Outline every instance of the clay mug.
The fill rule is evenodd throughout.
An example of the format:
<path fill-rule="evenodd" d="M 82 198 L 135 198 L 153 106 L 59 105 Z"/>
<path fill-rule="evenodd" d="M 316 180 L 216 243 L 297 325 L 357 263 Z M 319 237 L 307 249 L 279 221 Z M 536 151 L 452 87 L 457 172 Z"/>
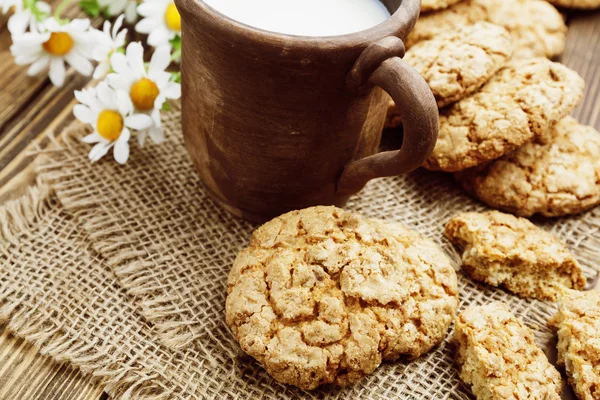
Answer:
<path fill-rule="evenodd" d="M 174 0 L 182 18 L 182 125 L 187 150 L 211 196 L 232 213 L 251 220 L 264 220 L 293 209 L 326 204 L 343 205 L 350 195 L 360 191 L 370 179 L 407 173 L 420 166 L 434 148 L 439 128 L 439 117 L 435 99 L 422 77 L 402 60 L 405 50 L 403 41 L 413 28 L 420 12 L 420 0 L 383 0 L 392 15 L 388 20 L 367 30 L 339 36 L 323 37 L 294 36 L 270 32 L 244 25 L 216 11 L 201 0 Z M 377 153 L 385 120 L 389 98 L 385 92 L 392 96 L 399 109 L 405 129 L 401 150 Z"/>

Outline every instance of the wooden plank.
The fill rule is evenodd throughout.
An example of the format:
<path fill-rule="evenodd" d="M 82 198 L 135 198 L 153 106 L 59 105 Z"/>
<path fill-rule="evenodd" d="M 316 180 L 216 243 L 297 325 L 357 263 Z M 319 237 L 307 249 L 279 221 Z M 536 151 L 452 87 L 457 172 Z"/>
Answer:
<path fill-rule="evenodd" d="M 563 63 L 578 72 L 584 79 L 586 83 L 586 88 L 584 98 L 582 102 L 572 114 L 580 123 L 591 125 L 600 130 L 600 11 L 594 12 L 584 12 L 572 14 L 569 20 L 569 30 L 567 38 L 567 48 L 561 59 Z"/>
<path fill-rule="evenodd" d="M 5 327 L 0 327 L 0 400 L 106 400 L 108 397 L 98 385 L 94 383 L 92 378 L 84 375 L 78 370 L 71 368 L 67 365 L 59 365 L 48 357 L 39 355 L 37 349 L 24 341 L 16 338 L 7 332 Z"/>

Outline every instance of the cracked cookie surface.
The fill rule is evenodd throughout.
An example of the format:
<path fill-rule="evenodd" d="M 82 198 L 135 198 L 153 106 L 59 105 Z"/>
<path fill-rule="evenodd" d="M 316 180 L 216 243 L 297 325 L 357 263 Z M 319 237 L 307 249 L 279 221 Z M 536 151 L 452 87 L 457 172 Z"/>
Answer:
<path fill-rule="evenodd" d="M 353 383 L 375 370 L 383 360 L 395 360 L 401 356 L 418 357 L 442 341 L 455 314 L 458 302 L 456 274 L 448 259 L 438 246 L 414 232 L 398 225 L 386 225 L 334 207 L 315 207 L 285 214 L 265 224 L 254 232 L 250 245 L 239 254 L 230 272 L 226 305 L 226 319 L 243 351 L 257 359 L 275 380 L 309 390 L 328 383 L 342 385 Z"/>
<path fill-rule="evenodd" d="M 421 10 L 422 12 L 426 12 L 448 8 L 450 6 L 457 3 L 463 0 L 422 0 L 421 6 Z"/>
<path fill-rule="evenodd" d="M 571 117 L 565 117 L 548 134 L 544 135 L 497 160 L 479 167 L 457 173 L 456 178 L 467 191 L 491 207 L 527 217 L 537 214 L 549 217 L 563 216 L 580 213 L 600 204 L 600 133 L 592 127 L 581 125 Z"/>
<path fill-rule="evenodd" d="M 508 30 L 513 38 L 514 46 L 514 58 L 546 57 L 553 58 L 564 52 L 567 28 L 562 16 L 551 4 L 543 0 L 464 0 L 446 9 L 422 15 L 406 41 L 407 49 L 421 41 L 435 38 L 444 32 L 455 31 L 465 26 L 481 21 L 485 21 L 502 26 Z"/>
<path fill-rule="evenodd" d="M 428 84 L 436 99 L 439 108 L 460 100 L 476 90 L 486 82 L 509 60 L 512 53 L 511 37 L 505 29 L 497 25 L 481 22 L 474 25 L 465 27 L 454 32 L 445 33 L 433 39 L 419 43 L 407 51 L 404 60 L 421 74 Z"/>
<path fill-rule="evenodd" d="M 494 211 L 480 213 L 472 212 L 456 215 L 446 226 L 444 234 L 454 245 L 463 250 L 462 259 L 462 270 L 473 279 L 495 286 L 501 286 L 521 296 L 554 301 L 563 293 L 571 289 L 583 289 L 586 282 L 579 264 L 561 241 L 553 235 L 536 226 L 528 220 Z"/>
<path fill-rule="evenodd" d="M 439 137 L 433 152 L 423 166 L 428 169 L 454 172 L 476 166 L 499 157 L 516 149 L 520 146 L 547 132 L 553 125 L 571 112 L 580 101 L 583 95 L 584 81 L 578 74 L 561 64 L 542 58 L 512 61 L 500 70 L 477 92 L 441 110 Z"/>
<path fill-rule="evenodd" d="M 531 400 L 561 400 L 562 379 L 555 367 L 550 364 L 543 352 L 537 345 L 532 331 L 511 313 L 504 303 L 495 302 L 482 306 L 473 306 L 466 309 L 456 318 L 454 342 L 457 346 L 457 355 L 456 359 L 461 379 L 472 388 L 473 394 L 480 400 L 526 399 Z"/>
<path fill-rule="evenodd" d="M 557 6 L 567 8 L 574 9 L 589 10 L 593 9 L 600 8 L 600 0 L 546 0 L 549 2 Z"/>
<path fill-rule="evenodd" d="M 549 325 L 558 332 L 558 365 L 565 367 L 569 380 L 579 400 L 595 400 L 600 399 L 600 293 L 595 291 L 585 292 L 571 291 L 561 299 L 558 313 L 549 321 Z"/>

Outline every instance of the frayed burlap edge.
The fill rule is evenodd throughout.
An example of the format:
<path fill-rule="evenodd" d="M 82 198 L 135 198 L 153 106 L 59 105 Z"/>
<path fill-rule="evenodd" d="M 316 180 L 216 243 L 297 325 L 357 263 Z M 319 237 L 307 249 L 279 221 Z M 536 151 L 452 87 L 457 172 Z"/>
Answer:
<path fill-rule="evenodd" d="M 129 368 L 117 358 L 92 344 L 82 343 L 77 336 L 69 335 L 50 315 L 35 308 L 29 308 L 20 301 L 13 298 L 15 291 L 9 287 L 0 287 L 0 324 L 5 324 L 7 331 L 37 347 L 40 354 L 47 356 L 59 363 L 66 362 L 93 378 L 95 383 L 102 385 L 105 391 L 115 398 L 126 400 L 134 398 L 146 400 L 160 400 L 169 398 L 169 393 L 163 393 L 165 389 L 151 382 L 157 375 Z M 36 222 L 53 207 L 61 207 L 60 203 L 51 201 L 53 192 L 47 184 L 39 182 L 37 186 L 30 187 L 25 194 L 0 206 L 0 247 L 8 245 L 16 245 L 21 234 L 29 229 L 35 229 Z"/>
<path fill-rule="evenodd" d="M 125 236 L 115 236 L 114 232 L 106 228 L 107 222 L 100 216 L 88 216 L 89 218 L 83 226 L 89 236 L 92 249 L 102 255 L 113 254 L 102 258 L 117 278 L 120 285 L 132 299 L 146 321 L 153 325 L 162 344 L 173 349 L 184 349 L 193 343 L 201 348 L 202 344 L 197 341 L 197 333 L 191 328 L 193 321 L 175 321 L 170 316 L 182 312 L 174 305 L 173 298 L 151 281 L 148 268 L 140 259 L 147 255 L 140 251 L 122 250 L 132 242 Z M 57 196 L 65 210 L 78 221 L 78 212 L 93 209 L 98 199 L 87 196 L 83 188 L 60 179 L 60 177 L 68 167 L 56 159 L 56 155 L 66 151 L 76 151 L 75 146 L 81 144 L 81 138 L 89 132 L 86 125 L 74 120 L 60 135 L 54 148 L 39 154 L 36 161 L 36 172 L 40 182 L 61 192 Z M 179 103 L 174 103 L 172 113 L 178 113 Z M 115 243 L 110 246 L 105 242 Z"/>

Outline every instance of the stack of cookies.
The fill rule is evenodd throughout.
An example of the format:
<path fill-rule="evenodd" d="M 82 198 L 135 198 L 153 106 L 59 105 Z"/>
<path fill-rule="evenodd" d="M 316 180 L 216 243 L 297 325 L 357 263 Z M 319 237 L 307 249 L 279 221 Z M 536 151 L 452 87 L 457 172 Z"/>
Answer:
<path fill-rule="evenodd" d="M 440 109 L 440 133 L 435 149 L 423 166 L 429 170 L 451 172 L 467 191 L 491 207 L 527 217 L 537 214 L 554 217 L 579 213 L 600 204 L 600 133 L 591 127 L 582 125 L 568 116 L 583 98 L 584 82 L 578 74 L 561 64 L 548 60 L 564 50 L 566 28 L 560 14 L 550 3 L 540 0 L 464 0 L 440 11 L 424 14 L 407 41 L 408 50 L 405 58 L 428 82 Z M 393 126 L 401 124 L 392 107 L 387 124 Z M 592 6 L 591 1 L 585 4 L 572 1 L 571 6 Z M 448 1 L 439 1 L 439 5 L 446 5 Z M 424 5 L 424 10 L 434 9 Z"/>

